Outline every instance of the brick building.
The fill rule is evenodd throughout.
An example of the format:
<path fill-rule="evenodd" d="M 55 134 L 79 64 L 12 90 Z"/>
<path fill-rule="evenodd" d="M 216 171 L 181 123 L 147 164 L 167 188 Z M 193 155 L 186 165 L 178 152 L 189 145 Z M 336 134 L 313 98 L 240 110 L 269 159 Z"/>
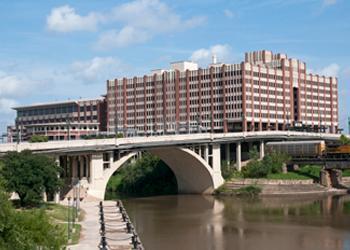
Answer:
<path fill-rule="evenodd" d="M 107 81 L 107 128 L 109 132 L 121 131 L 125 133 L 144 135 L 163 133 L 188 133 L 200 131 L 222 132 L 274 130 L 285 130 L 290 129 L 310 131 L 330 132 L 334 133 L 338 131 L 338 83 L 337 78 L 312 74 L 308 72 L 305 63 L 297 59 L 288 58 L 285 54 L 274 54 L 270 51 L 265 50 L 246 53 L 244 62 L 237 64 L 227 64 L 217 63 L 215 59 L 208 68 L 198 68 L 197 64 L 192 62 L 180 62 L 172 63 L 170 70 L 155 70 L 149 75 L 130 78 L 124 78 Z"/>
<path fill-rule="evenodd" d="M 87 135 L 93 135 L 107 131 L 106 122 L 107 115 L 106 112 L 106 102 L 105 98 L 97 98 L 99 99 L 79 100 L 72 100 L 23 106 L 12 108 L 17 111 L 16 126 L 8 126 L 8 141 L 12 142 L 17 140 L 17 136 L 22 141 L 28 140 L 32 135 L 47 135 L 49 140 L 58 140 L 77 139 Z"/>

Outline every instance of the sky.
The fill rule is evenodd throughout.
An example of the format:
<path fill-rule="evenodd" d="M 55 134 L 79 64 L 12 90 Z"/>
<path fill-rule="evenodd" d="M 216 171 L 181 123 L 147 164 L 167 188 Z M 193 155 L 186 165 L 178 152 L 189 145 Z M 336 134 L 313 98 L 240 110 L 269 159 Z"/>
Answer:
<path fill-rule="evenodd" d="M 350 89 L 347 84 L 350 80 L 350 0 L 218 0 L 214 1 L 204 0 L 171 1 L 163 0 L 105 1 L 90 0 L 60 1 L 56 0 L 0 0 L 0 133 L 5 131 L 6 126 L 14 123 L 15 112 L 10 108 L 15 106 L 41 102 L 98 97 L 106 93 L 106 80 L 127 76 L 148 74 L 152 69 L 169 68 L 169 62 L 181 60 L 194 60 L 204 67 L 210 62 L 212 53 L 216 54 L 221 63 L 240 63 L 244 57 L 244 52 L 264 49 L 288 54 L 289 57 L 298 58 L 306 62 L 308 70 L 318 74 L 336 76 L 339 80 L 339 96 L 340 126 L 347 129 L 347 118 L 350 114 Z"/>

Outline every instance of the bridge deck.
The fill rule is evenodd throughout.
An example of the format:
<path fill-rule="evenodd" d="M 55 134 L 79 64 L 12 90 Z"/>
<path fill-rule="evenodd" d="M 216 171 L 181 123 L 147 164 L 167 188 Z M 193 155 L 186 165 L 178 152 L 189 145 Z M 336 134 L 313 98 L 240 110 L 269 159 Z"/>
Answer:
<path fill-rule="evenodd" d="M 132 149 L 149 148 L 169 146 L 179 146 L 196 144 L 237 142 L 248 141 L 267 140 L 271 141 L 276 140 L 307 140 L 318 139 L 330 141 L 335 141 L 339 139 L 339 134 L 313 133 L 290 131 L 264 131 L 262 132 L 250 132 L 228 133 L 211 133 L 191 134 L 169 135 L 146 137 L 136 137 L 112 139 L 99 139 L 85 140 L 63 141 L 53 141 L 41 143 L 31 143 L 25 142 L 17 144 L 16 143 L 6 144 L 0 144 L 0 153 L 4 153 L 8 151 L 15 151 L 30 150 L 40 152 L 45 152 L 52 153 L 57 152 L 61 153 L 95 151 L 106 151 L 116 149 Z"/>

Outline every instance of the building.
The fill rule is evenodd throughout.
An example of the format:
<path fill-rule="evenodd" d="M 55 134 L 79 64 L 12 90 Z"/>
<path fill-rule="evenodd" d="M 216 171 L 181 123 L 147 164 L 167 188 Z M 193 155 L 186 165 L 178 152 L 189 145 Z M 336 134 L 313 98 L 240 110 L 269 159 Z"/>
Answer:
<path fill-rule="evenodd" d="M 148 75 L 117 79 L 107 81 L 107 125 L 109 133 L 118 131 L 128 134 L 150 135 L 164 133 L 223 132 L 275 130 L 288 130 L 286 129 L 337 133 L 338 129 L 338 83 L 337 78 L 308 73 L 305 63 L 297 59 L 288 58 L 285 54 L 274 54 L 270 51 L 264 50 L 246 53 L 244 62 L 237 64 L 229 64 L 217 63 L 214 56 L 212 64 L 207 68 L 198 68 L 197 64 L 189 61 L 172 63 L 169 70 L 155 70 Z"/>
<path fill-rule="evenodd" d="M 78 139 L 87 135 L 94 135 L 105 132 L 107 131 L 106 122 L 107 113 L 106 115 L 106 99 L 103 97 L 98 99 L 78 100 L 71 100 L 58 102 L 35 104 L 26 106 L 14 107 L 13 109 L 17 111 L 16 126 L 8 126 L 8 142 L 17 141 L 17 136 L 20 141 L 25 141 L 34 135 L 42 135 L 47 136 L 49 140 L 57 140 Z"/>

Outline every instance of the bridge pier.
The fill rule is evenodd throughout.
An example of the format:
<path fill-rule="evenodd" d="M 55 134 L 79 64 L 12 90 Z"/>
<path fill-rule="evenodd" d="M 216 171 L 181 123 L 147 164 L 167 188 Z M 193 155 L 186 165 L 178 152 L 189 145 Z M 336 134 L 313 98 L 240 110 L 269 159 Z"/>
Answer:
<path fill-rule="evenodd" d="M 264 150 L 264 141 L 260 141 L 259 154 L 259 158 L 262 159 L 263 159 L 265 155 Z"/>
<path fill-rule="evenodd" d="M 208 164 L 209 160 L 209 149 L 207 143 L 204 147 L 204 158 L 205 162 L 207 162 Z"/>
<path fill-rule="evenodd" d="M 241 171 L 242 166 L 241 157 L 241 142 L 237 142 L 236 145 L 236 167 L 238 171 Z"/>
<path fill-rule="evenodd" d="M 338 169 L 332 169 L 328 170 L 326 169 L 322 169 L 320 172 L 320 184 L 329 188 L 332 187 L 337 188 L 341 188 L 342 186 L 342 171 Z"/>
<path fill-rule="evenodd" d="M 228 143 L 226 144 L 225 145 L 225 155 L 226 157 L 225 161 L 226 159 L 226 163 L 229 167 L 231 159 L 230 158 L 230 144 Z"/>
<path fill-rule="evenodd" d="M 54 203 L 59 203 L 60 201 L 60 191 L 56 192 L 54 194 Z M 55 156 L 55 162 L 57 166 L 60 166 L 60 158 L 59 156 Z M 58 177 L 60 177 L 59 174 Z"/>

